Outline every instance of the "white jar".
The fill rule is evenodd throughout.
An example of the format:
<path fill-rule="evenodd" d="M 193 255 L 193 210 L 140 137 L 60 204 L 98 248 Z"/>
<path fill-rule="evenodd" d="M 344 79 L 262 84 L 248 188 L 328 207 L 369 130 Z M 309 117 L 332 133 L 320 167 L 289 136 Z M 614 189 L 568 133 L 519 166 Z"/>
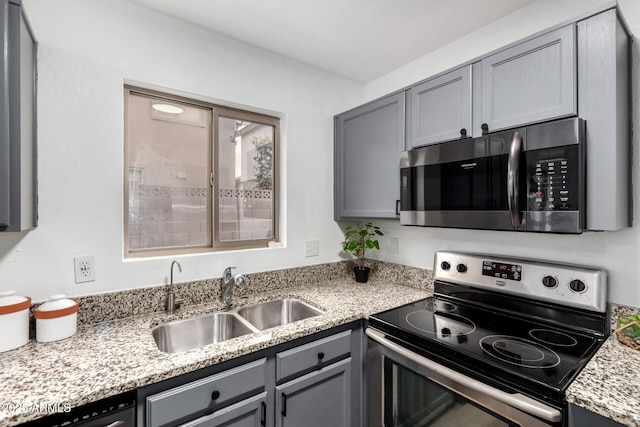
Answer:
<path fill-rule="evenodd" d="M 0 331 L 2 331 L 2 339 L 0 339 L 0 352 L 8 351 L 19 347 L 26 344 L 29 339 L 29 312 L 31 305 L 31 298 L 15 295 L 15 291 L 9 291 L 0 293 Z"/>
<path fill-rule="evenodd" d="M 65 298 L 65 294 L 58 294 L 49 297 L 49 301 L 45 302 L 34 310 L 34 316 L 36 320 L 36 340 L 39 342 L 48 342 L 60 340 L 67 338 L 75 334 L 77 330 L 77 313 L 79 305 L 76 301 Z"/>

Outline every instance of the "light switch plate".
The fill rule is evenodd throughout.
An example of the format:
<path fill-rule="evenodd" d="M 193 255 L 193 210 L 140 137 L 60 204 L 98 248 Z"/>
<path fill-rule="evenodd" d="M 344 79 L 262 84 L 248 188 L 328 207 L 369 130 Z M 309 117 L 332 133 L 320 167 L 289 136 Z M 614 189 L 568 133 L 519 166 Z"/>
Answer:
<path fill-rule="evenodd" d="M 309 257 L 318 256 L 319 254 L 319 240 L 311 240 L 305 242 L 305 257 Z"/>

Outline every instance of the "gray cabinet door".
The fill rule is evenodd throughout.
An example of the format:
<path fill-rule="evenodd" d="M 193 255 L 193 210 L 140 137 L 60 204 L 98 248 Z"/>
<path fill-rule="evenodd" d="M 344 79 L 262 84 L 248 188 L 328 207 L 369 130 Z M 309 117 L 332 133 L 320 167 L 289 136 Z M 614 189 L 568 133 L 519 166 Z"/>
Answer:
<path fill-rule="evenodd" d="M 347 427 L 351 425 L 351 357 L 320 370 L 301 377 L 276 387 L 276 427 L 327 427 Z"/>
<path fill-rule="evenodd" d="M 623 425 L 615 421 L 578 406 L 570 403 L 568 406 L 568 427 L 622 427 Z"/>
<path fill-rule="evenodd" d="M 482 122 L 488 125 L 489 132 L 549 119 L 575 115 L 577 111 L 576 70 L 576 26 L 572 24 L 501 51 L 482 60 Z"/>
<path fill-rule="evenodd" d="M 146 427 L 159 427 L 167 425 L 209 409 L 221 408 L 243 395 L 248 395 L 264 390 L 267 372 L 266 367 L 266 357 L 258 360 L 194 381 L 146 397 Z"/>
<path fill-rule="evenodd" d="M 409 90 L 410 104 L 410 147 L 413 148 L 454 139 L 460 138 L 463 133 L 467 136 L 472 136 L 471 64 L 413 87 Z"/>
<path fill-rule="evenodd" d="M 182 425 L 179 427 L 257 427 L 266 426 L 267 418 L 267 400 L 266 402 L 267 392 L 263 393 L 220 410 L 212 414 Z"/>
<path fill-rule="evenodd" d="M 405 98 L 403 93 L 398 93 L 335 117 L 334 156 L 334 216 L 336 220 L 359 218 L 381 218 L 396 219 L 396 201 L 400 199 L 399 162 L 404 146 Z"/>
<path fill-rule="evenodd" d="M 9 63 L 5 60 L 0 68 L 0 227 L 7 227 L 10 223 L 10 146 L 9 131 L 10 127 L 9 78 Z M 9 9 L 9 4 L 8 0 L 2 0 L 0 3 L 0 33 L 0 50 L 3 59 L 8 57 L 8 36 L 9 26 L 4 23 L 8 23 Z"/>
<path fill-rule="evenodd" d="M 21 231 L 33 228 L 37 225 L 37 194 L 35 114 L 35 59 L 36 45 L 21 6 L 13 2 L 2 0 L 0 4 L 0 53 L 2 53 L 3 63 L 0 69 L 0 231 Z"/>

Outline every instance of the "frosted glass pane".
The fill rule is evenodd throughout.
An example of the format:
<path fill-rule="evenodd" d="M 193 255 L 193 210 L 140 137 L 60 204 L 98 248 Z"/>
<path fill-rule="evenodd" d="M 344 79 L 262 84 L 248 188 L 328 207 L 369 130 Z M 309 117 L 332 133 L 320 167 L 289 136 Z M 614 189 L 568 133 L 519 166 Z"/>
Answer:
<path fill-rule="evenodd" d="M 129 98 L 128 152 L 129 196 L 128 202 L 129 250 L 210 246 L 210 234 L 208 230 L 209 166 L 209 144 L 211 132 L 211 114 L 209 110 L 187 105 L 132 94 Z"/>

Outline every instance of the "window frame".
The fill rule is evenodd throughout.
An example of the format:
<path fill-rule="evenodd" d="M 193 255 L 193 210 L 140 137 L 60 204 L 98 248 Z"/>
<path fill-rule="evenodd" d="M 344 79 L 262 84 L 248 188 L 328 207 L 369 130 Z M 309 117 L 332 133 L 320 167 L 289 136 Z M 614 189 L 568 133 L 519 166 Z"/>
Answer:
<path fill-rule="evenodd" d="M 247 110 L 229 107 L 209 102 L 133 85 L 124 84 L 124 124 L 123 219 L 124 258 L 136 258 L 217 252 L 248 249 L 265 248 L 272 242 L 280 241 L 280 118 Z M 131 250 L 129 246 L 129 191 L 130 187 L 129 170 L 131 166 L 129 160 L 131 142 L 129 135 L 129 99 L 131 95 L 144 96 L 156 99 L 160 98 L 169 102 L 175 102 L 209 110 L 211 119 L 210 133 L 208 137 L 207 160 L 209 179 L 207 195 L 207 244 L 198 246 L 136 249 Z M 273 238 L 242 240 L 221 242 L 219 214 L 220 203 L 219 166 L 219 121 L 220 117 L 247 121 L 273 127 L 273 166 L 272 214 Z"/>

